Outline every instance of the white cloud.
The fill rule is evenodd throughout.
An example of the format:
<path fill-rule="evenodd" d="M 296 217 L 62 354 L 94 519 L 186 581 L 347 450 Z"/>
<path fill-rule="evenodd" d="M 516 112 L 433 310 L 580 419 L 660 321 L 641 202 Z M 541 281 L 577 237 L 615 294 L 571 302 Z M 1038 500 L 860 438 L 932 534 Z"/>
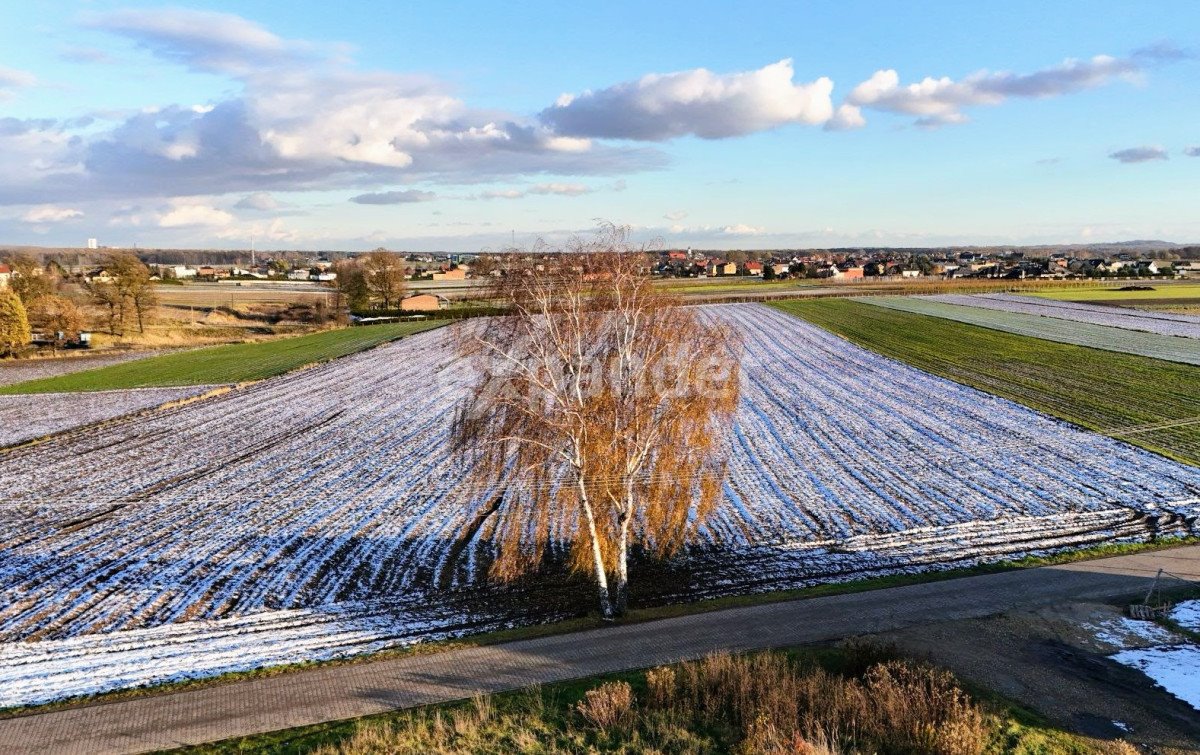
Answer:
<path fill-rule="evenodd" d="M 527 193 L 539 195 L 553 195 L 578 196 L 591 193 L 595 190 L 591 187 L 583 184 L 575 183 L 543 183 L 530 188 Z"/>
<path fill-rule="evenodd" d="M 1049 98 L 1098 87 L 1119 79 L 1131 79 L 1141 68 L 1138 57 L 1121 58 L 1099 55 L 1087 60 L 1068 59 L 1061 64 L 1027 74 L 981 71 L 957 80 L 946 77 L 935 78 L 927 77 L 916 83 L 902 85 L 897 71 L 890 69 L 876 71 L 870 78 L 856 86 L 846 98 L 845 104 L 857 108 L 867 108 L 916 116 L 918 125 L 933 126 L 964 122 L 968 117 L 961 111 L 968 107 L 999 105 L 1011 97 L 1030 98 Z"/>
<path fill-rule="evenodd" d="M 495 199 L 517 199 L 525 197 L 525 192 L 517 189 L 506 189 L 504 190 L 491 190 L 485 191 L 478 195 L 478 198 L 486 200 Z"/>
<path fill-rule="evenodd" d="M 1184 149 L 1183 152 L 1186 156 L 1193 157 L 1200 157 L 1200 146 L 1192 146 Z"/>
<path fill-rule="evenodd" d="M 37 82 L 37 78 L 29 72 L 0 65 L 0 100 L 8 99 L 18 89 L 34 86 Z"/>
<path fill-rule="evenodd" d="M 1159 146 L 1140 146 L 1119 150 L 1109 154 L 1110 158 L 1126 164 L 1162 160 L 1169 160 L 1168 151 Z"/>
<path fill-rule="evenodd" d="M 745 224 L 736 224 L 734 225 L 726 226 L 722 228 L 721 232 L 726 235 L 760 235 L 766 232 L 764 228 L 759 226 L 753 226 Z"/>
<path fill-rule="evenodd" d="M 84 213 L 80 210 L 50 205 L 44 205 L 29 210 L 20 217 L 22 221 L 29 224 L 36 224 L 57 223 L 82 217 Z"/>
<path fill-rule="evenodd" d="M 90 15 L 85 18 L 86 25 L 133 39 L 140 46 L 159 56 L 178 62 L 198 71 L 228 73 L 246 73 L 256 67 L 285 60 L 309 47 L 302 43 L 285 41 L 258 24 L 234 14 L 178 8 L 160 9 L 127 9 Z"/>
<path fill-rule="evenodd" d="M 162 228 L 194 227 L 198 226 L 209 227 L 220 227 L 227 226 L 235 221 L 235 217 L 227 211 L 204 204 L 179 203 L 169 209 L 158 217 L 157 225 Z"/>
<path fill-rule="evenodd" d="M 555 183 L 540 183 L 527 189 L 506 189 L 485 191 L 473 197 L 468 197 L 474 199 L 518 199 L 533 195 L 581 196 L 587 194 L 593 193 L 596 189 L 588 185 L 576 183 Z"/>
<path fill-rule="evenodd" d="M 757 70 L 720 75 L 702 68 L 667 74 L 649 74 L 635 81 L 619 83 L 601 90 L 560 96 L 553 106 L 542 111 L 539 118 L 561 135 L 584 137 L 659 141 L 686 135 L 715 139 L 744 135 L 792 123 L 812 125 L 824 123 L 832 117 L 832 81 L 824 76 L 808 83 L 794 83 L 792 60 L 786 59 Z"/>
<path fill-rule="evenodd" d="M 430 201 L 436 198 L 436 194 L 432 192 L 416 190 L 403 190 L 361 194 L 351 198 L 350 202 L 369 205 L 388 205 L 414 203 Z"/>
<path fill-rule="evenodd" d="M 843 103 L 836 110 L 833 116 L 825 125 L 825 130 L 847 130 L 860 128 L 866 125 L 866 121 L 862 114 L 859 106 Z"/>
<path fill-rule="evenodd" d="M 281 204 L 268 192 L 256 192 L 245 196 L 234 205 L 235 208 L 262 211 L 270 211 L 278 209 Z"/>
<path fill-rule="evenodd" d="M 671 211 L 664 214 L 663 218 L 669 221 L 676 222 L 687 217 L 688 213 L 685 211 L 680 210 L 678 211 Z"/>
<path fill-rule="evenodd" d="M 30 144 L 19 144 L 7 155 L 4 130 L 0 129 L 0 204 L 76 201 L 93 198 L 127 199 L 293 190 L 318 190 L 423 180 L 445 183 L 471 183 L 541 174 L 602 175 L 662 167 L 666 157 L 654 149 L 613 147 L 554 133 L 538 123 L 499 113 L 473 109 L 436 80 L 390 72 L 364 72 L 293 53 L 304 45 L 280 39 L 240 17 L 205 13 L 198 17 L 167 10 L 126 12 L 94 17 L 93 25 L 131 36 L 160 57 L 199 69 L 225 71 L 241 88 L 214 103 L 156 106 L 120 115 L 115 126 L 75 134 L 53 121 L 38 126 L 39 150 L 49 152 L 42 171 L 30 171 Z M 194 28 L 212 31 L 212 39 L 190 32 Z"/>

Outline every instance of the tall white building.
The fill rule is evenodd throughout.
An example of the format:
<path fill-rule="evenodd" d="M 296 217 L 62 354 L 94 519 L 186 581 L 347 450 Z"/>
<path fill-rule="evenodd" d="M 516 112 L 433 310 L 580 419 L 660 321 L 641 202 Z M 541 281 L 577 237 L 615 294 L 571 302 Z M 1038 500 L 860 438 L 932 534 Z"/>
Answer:
<path fill-rule="evenodd" d="M 98 240 L 95 238 L 88 238 L 87 241 L 87 248 L 91 250 L 98 249 Z"/>

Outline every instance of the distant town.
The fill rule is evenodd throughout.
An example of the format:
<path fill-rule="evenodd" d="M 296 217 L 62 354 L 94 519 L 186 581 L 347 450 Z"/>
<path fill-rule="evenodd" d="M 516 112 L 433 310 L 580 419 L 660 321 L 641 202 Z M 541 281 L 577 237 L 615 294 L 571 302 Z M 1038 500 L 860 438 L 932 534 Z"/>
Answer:
<path fill-rule="evenodd" d="M 735 277 L 768 281 L 807 278 L 845 282 L 870 278 L 895 279 L 915 278 L 1046 279 L 1180 277 L 1200 277 L 1200 246 L 1173 245 L 1162 242 L 1130 242 L 1073 247 L 938 248 L 916 249 L 877 248 L 778 250 L 725 250 L 667 249 L 653 252 L 655 275 L 665 278 L 712 278 Z M 21 253 L 33 255 L 71 277 L 103 282 L 107 274 L 103 264 L 105 254 L 114 251 L 132 252 L 148 265 L 154 280 L 168 282 L 238 280 L 302 281 L 333 284 L 337 278 L 337 262 L 368 253 L 337 251 L 301 252 L 296 251 L 108 249 L 90 239 L 86 249 L 43 249 L 24 247 L 0 248 L 0 260 L 7 254 Z M 440 253 L 396 251 L 405 264 L 404 277 L 412 281 L 459 281 L 503 275 L 507 263 L 531 260 L 535 255 L 523 252 Z M 6 285 L 14 271 L 0 263 L 0 286 Z"/>

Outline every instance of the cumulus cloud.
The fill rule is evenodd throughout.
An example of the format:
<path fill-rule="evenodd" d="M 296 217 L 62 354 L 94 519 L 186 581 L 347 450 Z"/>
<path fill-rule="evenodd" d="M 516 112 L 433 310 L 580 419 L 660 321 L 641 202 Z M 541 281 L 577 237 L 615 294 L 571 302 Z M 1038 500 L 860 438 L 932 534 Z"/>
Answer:
<path fill-rule="evenodd" d="M 352 197 L 350 201 L 355 203 L 369 205 L 388 205 L 414 203 L 430 201 L 436 198 L 436 194 L 432 192 L 416 190 L 399 190 L 374 193 L 366 193 Z"/>
<path fill-rule="evenodd" d="M 57 223 L 83 217 L 84 213 L 77 209 L 47 205 L 43 205 L 29 210 L 20 217 L 22 221 L 29 224 L 38 224 Z"/>
<path fill-rule="evenodd" d="M 765 229 L 763 227 L 744 224 L 736 224 L 723 227 L 720 231 L 726 235 L 759 235 L 765 233 Z"/>
<path fill-rule="evenodd" d="M 243 209 L 261 211 L 271 211 L 280 208 L 280 203 L 268 192 L 256 192 L 245 196 L 233 206 L 237 209 Z"/>
<path fill-rule="evenodd" d="M 715 139 L 744 135 L 792 123 L 819 125 L 832 118 L 832 81 L 824 76 L 808 83 L 795 83 L 792 60 L 786 59 L 753 71 L 718 74 L 702 68 L 666 74 L 649 74 L 635 81 L 624 82 L 599 90 L 561 96 L 553 106 L 542 111 L 539 118 L 560 134 L 581 137 L 659 141 L 686 135 Z"/>
<path fill-rule="evenodd" d="M 667 158 L 655 149 L 597 145 L 587 139 L 555 133 L 540 123 L 497 112 L 474 109 L 450 92 L 446 85 L 428 78 L 383 71 L 366 72 L 335 65 L 318 56 L 296 57 L 305 51 L 303 44 L 282 40 L 254 23 L 226 14 L 142 10 L 92 16 L 91 25 L 131 36 L 163 59 L 182 63 L 193 69 L 223 72 L 240 86 L 233 93 L 207 105 L 174 104 L 121 115 L 112 127 L 75 133 L 64 123 L 40 124 L 18 144 L 8 144 L 0 134 L 0 204 L 77 201 L 87 198 L 129 199 L 295 190 L 321 190 L 422 180 L 445 183 L 473 183 L 542 174 L 569 175 L 607 175 L 661 167 Z"/>
<path fill-rule="evenodd" d="M 866 122 L 859 106 L 843 103 L 836 110 L 830 120 L 826 122 L 825 129 L 834 131 L 855 129 L 865 126 Z"/>
<path fill-rule="evenodd" d="M 1167 151 L 1161 147 L 1157 146 L 1141 146 L 1119 150 L 1109 154 L 1109 157 L 1122 163 L 1137 163 L 1160 160 L 1167 160 L 1169 157 Z"/>
<path fill-rule="evenodd" d="M 227 226 L 235 221 L 235 217 L 227 211 L 205 204 L 180 203 L 173 206 L 159 216 L 157 220 L 157 225 L 162 228 L 199 227 L 220 227 Z"/>
<path fill-rule="evenodd" d="M 1062 63 L 1027 74 L 981 71 L 957 80 L 946 77 L 937 78 L 927 77 L 916 83 L 901 84 L 898 72 L 892 69 L 879 70 L 852 90 L 845 100 L 845 105 L 855 108 L 865 108 L 916 116 L 918 125 L 926 127 L 966 122 L 965 108 L 998 105 L 1010 98 L 1049 98 L 1099 87 L 1119 79 L 1129 79 L 1141 70 L 1140 58 L 1133 56 L 1123 58 L 1099 55 L 1086 60 L 1068 59 Z"/>
<path fill-rule="evenodd" d="M 1191 157 L 1200 157 L 1200 146 L 1192 146 L 1184 149 L 1184 155 Z"/>

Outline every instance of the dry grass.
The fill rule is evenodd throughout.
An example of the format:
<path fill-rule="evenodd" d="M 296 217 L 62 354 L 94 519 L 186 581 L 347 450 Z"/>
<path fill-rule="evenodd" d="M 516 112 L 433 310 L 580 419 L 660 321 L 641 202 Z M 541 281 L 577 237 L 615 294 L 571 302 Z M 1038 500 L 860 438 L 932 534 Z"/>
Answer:
<path fill-rule="evenodd" d="M 693 753 L 712 752 L 830 755 L 838 753 L 931 753 L 943 755 L 975 755 L 983 753 L 999 721 L 970 699 L 949 672 L 914 661 L 889 660 L 872 664 L 860 675 L 846 675 L 799 664 L 783 653 L 770 652 L 743 656 L 720 655 L 646 672 L 637 689 L 627 681 L 609 681 L 587 690 L 574 705 L 556 705 L 537 691 L 523 693 L 502 708 L 484 697 L 457 708 L 416 710 L 384 723 L 366 723 L 342 743 L 317 750 L 328 755 L 368 753 L 482 753 L 537 752 Z"/>

